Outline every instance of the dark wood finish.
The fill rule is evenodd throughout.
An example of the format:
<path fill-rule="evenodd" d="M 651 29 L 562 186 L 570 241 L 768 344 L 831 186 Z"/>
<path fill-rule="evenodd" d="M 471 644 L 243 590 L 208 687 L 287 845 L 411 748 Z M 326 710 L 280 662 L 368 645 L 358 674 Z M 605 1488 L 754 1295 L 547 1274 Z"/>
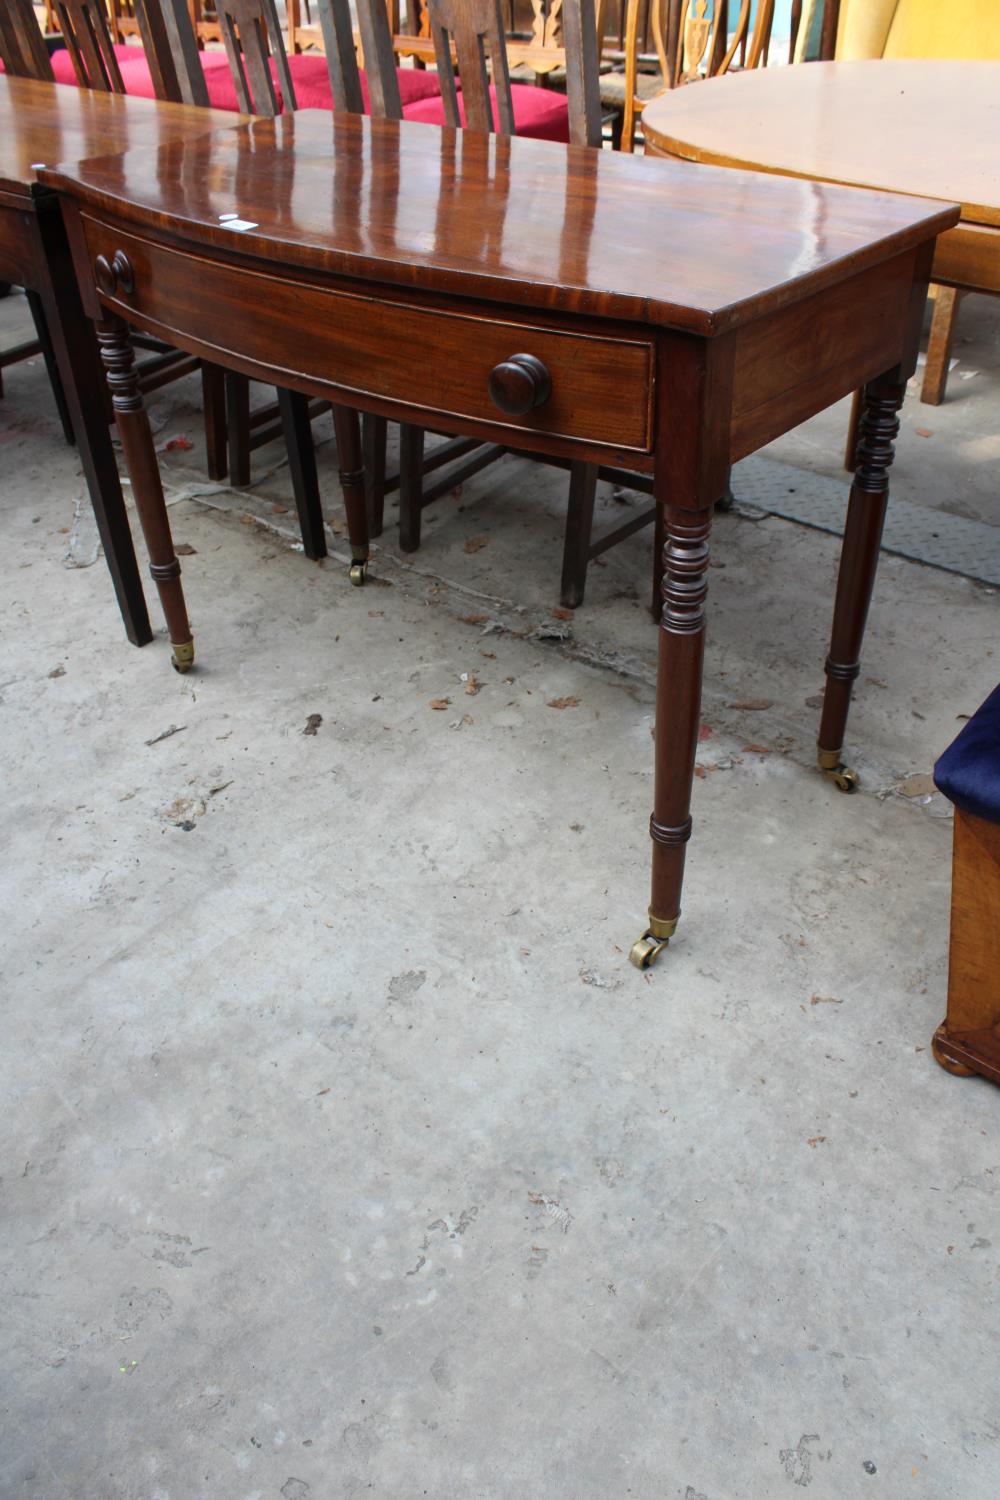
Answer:
<path fill-rule="evenodd" d="M 279 105 L 270 63 L 273 58 L 286 110 L 296 109 L 296 96 L 281 35 L 274 0 L 218 0 L 216 8 L 222 31 L 222 36 L 240 107 L 244 113 L 271 117 L 278 113 Z"/>
<path fill-rule="evenodd" d="M 307 398 L 278 387 L 277 397 L 289 460 L 290 473 L 305 555 L 313 561 L 327 556 L 325 532 Z"/>
<path fill-rule="evenodd" d="M 947 1070 L 961 1074 L 977 1073 L 1000 1084 L 1000 826 L 955 808 L 947 1016 L 933 1037 L 934 1056 Z"/>
<path fill-rule="evenodd" d="M 500 0 L 426 0 L 447 123 L 456 128 L 462 125 L 452 52 L 454 46 L 461 80 L 466 125 L 471 129 L 512 135 L 514 131 L 513 105 Z M 490 94 L 491 73 L 496 101 L 496 117 Z"/>
<path fill-rule="evenodd" d="M 108 564 L 128 639 L 138 646 L 150 641 L 152 634 L 107 423 L 105 388 L 94 331 L 83 313 L 58 203 L 53 193 L 37 184 L 34 164 L 114 155 L 134 146 L 154 160 L 160 147 L 171 141 L 238 123 L 238 117 L 98 93 L 87 94 L 41 81 L 0 76 L 0 279 L 21 285 L 38 298 Z"/>
<path fill-rule="evenodd" d="M 826 63 L 805 69 L 771 70 L 759 76 L 735 79 L 723 94 L 717 87 L 652 104 L 642 120 L 649 152 L 686 159 L 902 192 L 917 192 L 962 202 L 962 222 L 940 239 L 931 278 L 944 292 L 937 302 L 921 400 L 938 405 L 946 392 L 948 356 L 959 302 L 956 292 L 1000 293 L 1000 187 L 994 143 L 1000 133 L 1000 62 L 880 60 L 856 63 Z M 849 468 L 857 434 L 852 420 L 846 447 Z M 878 119 L 879 151 L 871 151 L 871 119 Z M 838 8 L 829 4 L 824 14 L 824 35 L 829 14 Z"/>
<path fill-rule="evenodd" d="M 174 551 L 153 442 L 125 320 L 114 317 L 98 323 L 97 333 L 126 464 L 133 482 L 133 492 L 149 555 L 150 574 L 157 587 L 174 653 L 174 665 L 185 671 L 192 661 L 193 643 L 180 581 L 181 567 Z"/>
<path fill-rule="evenodd" d="M 318 0 L 319 17 L 335 109 L 360 113 L 364 110 L 353 30 L 349 8 L 335 0 Z M 387 24 L 376 30 L 372 25 L 370 10 L 363 3 L 358 10 L 358 19 L 365 56 L 370 59 L 366 71 L 373 113 L 399 119 L 402 112 Z"/>
<path fill-rule="evenodd" d="M 840 8 L 840 0 L 822 0 L 823 6 L 820 45 L 820 61 L 831 61 L 835 58 Z"/>
<path fill-rule="evenodd" d="M 100 91 L 120 93 L 125 92 L 119 65 L 113 47 L 104 0 L 54 0 L 55 15 L 73 65 L 79 87 Z"/>
<path fill-rule="evenodd" d="M 4 0 L 0 7 L 0 58 L 8 75 L 31 78 L 43 81 L 53 81 L 53 73 L 48 52 L 38 25 L 31 0 Z"/>
<path fill-rule="evenodd" d="M 772 437 L 775 422 L 796 422 L 827 404 L 831 387 L 870 382 L 863 460 L 851 505 L 877 518 L 884 499 L 896 395 L 913 366 L 932 237 L 956 222 L 958 209 L 919 200 L 637 159 L 578 148 L 338 114 L 304 112 L 179 145 L 42 173 L 44 183 L 63 192 L 76 262 L 91 317 L 119 316 L 240 371 L 412 425 L 523 446 L 551 457 L 653 472 L 654 496 L 664 515 L 664 584 L 657 708 L 651 933 L 665 937 L 679 914 L 700 701 L 711 517 L 736 446 L 747 452 Z M 831 701 L 857 656 L 855 636 L 865 613 L 875 527 L 866 523 L 845 539 L 844 588 L 835 615 Z M 525 351 L 543 360 L 552 380 L 551 397 L 525 414 L 505 415 L 489 399 L 489 377 L 497 364 Z M 358 425 L 338 423 L 353 554 L 368 549 Z M 149 470 L 151 448 L 135 424 L 128 457 L 147 512 L 163 507 Z M 134 290 L 98 291 L 94 257 L 126 254 Z M 800 370 L 797 307 L 806 309 L 823 373 Z M 876 343 L 852 344 L 849 329 L 874 306 L 880 310 Z M 234 201 L 259 227 L 236 235 L 218 220 Z M 620 226 L 641 214 L 645 232 L 623 253 Z M 763 393 L 756 407 L 744 395 L 752 377 Z M 589 348 L 600 354 L 591 374 L 583 373 Z M 414 348 L 421 350 L 420 382 L 413 379 Z"/>
<path fill-rule="evenodd" d="M 144 50 L 158 99 L 207 107 L 209 102 L 205 76 L 199 61 L 198 40 L 185 0 L 135 0 L 136 16 Z"/>

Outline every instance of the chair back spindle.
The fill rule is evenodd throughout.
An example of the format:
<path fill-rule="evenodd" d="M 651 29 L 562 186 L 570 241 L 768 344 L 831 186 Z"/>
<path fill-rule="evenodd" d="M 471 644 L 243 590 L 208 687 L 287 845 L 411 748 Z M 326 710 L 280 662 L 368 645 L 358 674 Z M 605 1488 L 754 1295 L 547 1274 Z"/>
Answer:
<path fill-rule="evenodd" d="M 134 0 L 135 13 L 143 48 L 150 71 L 156 97 L 161 100 L 208 107 L 209 99 L 205 75 L 200 63 L 197 37 L 187 0 Z"/>
<path fill-rule="evenodd" d="M 241 110 L 245 113 L 273 117 L 279 113 L 279 102 L 270 68 L 270 59 L 273 54 L 286 111 L 297 107 L 294 87 L 282 38 L 274 0 L 218 0 L 217 11 L 223 39 Z"/>
<path fill-rule="evenodd" d="M 78 83 L 82 87 L 104 92 L 125 93 L 124 85 L 114 49 L 103 0 L 54 0 L 54 12 L 72 62 Z"/>
<path fill-rule="evenodd" d="M 319 18 L 335 110 L 363 113 L 364 109 L 352 22 L 349 6 L 341 0 L 318 0 Z M 365 56 L 372 58 L 365 69 L 374 112 L 392 115 L 391 100 L 387 102 L 384 97 L 384 88 L 395 88 L 396 118 L 401 117 L 391 41 L 384 9 L 382 13 L 383 25 L 380 33 L 373 25 L 367 5 L 360 3 L 358 9 L 358 19 Z M 391 86 L 382 82 L 382 71 L 386 66 L 391 74 Z M 382 32 L 388 47 L 388 60 L 386 64 Z"/>
<path fill-rule="evenodd" d="M 430 0 L 428 11 L 446 118 L 449 125 L 456 128 L 461 126 L 455 69 L 452 56 L 454 46 L 461 81 L 466 125 L 472 129 L 514 135 L 513 106 L 500 0 Z M 492 66 L 497 109 L 496 122 L 493 115 L 487 59 Z"/>
<path fill-rule="evenodd" d="M 43 81 L 53 81 L 53 73 L 49 55 L 30 0 L 0 0 L 0 57 L 8 74 Z"/>

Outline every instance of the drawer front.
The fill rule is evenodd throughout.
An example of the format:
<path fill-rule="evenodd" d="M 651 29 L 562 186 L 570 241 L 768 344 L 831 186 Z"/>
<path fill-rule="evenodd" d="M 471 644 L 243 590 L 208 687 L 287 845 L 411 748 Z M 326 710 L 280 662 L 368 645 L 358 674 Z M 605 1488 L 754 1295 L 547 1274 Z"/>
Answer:
<path fill-rule="evenodd" d="M 346 395 L 371 396 L 419 411 L 496 426 L 521 435 L 549 435 L 615 450 L 649 453 L 652 446 L 653 341 L 566 330 L 484 308 L 427 306 L 383 288 L 376 294 L 296 279 L 294 271 L 274 273 L 236 266 L 127 233 L 82 215 L 89 262 L 103 300 L 182 346 L 247 365 L 328 385 Z M 533 356 L 526 364 L 511 372 L 509 361 L 516 355 Z M 124 275 L 108 270 L 118 264 Z"/>

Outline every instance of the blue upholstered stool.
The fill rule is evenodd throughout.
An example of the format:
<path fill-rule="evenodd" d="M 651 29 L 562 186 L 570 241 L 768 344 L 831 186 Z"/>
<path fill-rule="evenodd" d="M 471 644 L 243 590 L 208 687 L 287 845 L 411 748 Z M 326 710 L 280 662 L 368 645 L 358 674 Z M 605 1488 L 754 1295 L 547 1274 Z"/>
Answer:
<path fill-rule="evenodd" d="M 947 1016 L 933 1038 L 934 1057 L 948 1070 L 960 1074 L 978 1073 L 1000 1084 L 1000 690 L 998 686 L 936 763 L 934 779 L 939 789 L 955 806 L 952 903 Z"/>

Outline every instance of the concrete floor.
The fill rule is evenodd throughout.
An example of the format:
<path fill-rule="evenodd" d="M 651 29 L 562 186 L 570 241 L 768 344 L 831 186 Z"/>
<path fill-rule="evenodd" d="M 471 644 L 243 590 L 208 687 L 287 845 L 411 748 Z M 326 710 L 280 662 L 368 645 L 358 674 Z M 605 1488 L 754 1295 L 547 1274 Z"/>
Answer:
<path fill-rule="evenodd" d="M 784 1495 L 992 1500 L 1000 1493 L 997 1386 L 1000 1094 L 941 1072 L 927 1047 L 945 1006 L 950 809 L 915 782 L 1000 676 L 995 591 L 896 558 L 883 561 L 850 738 L 865 790 L 844 799 L 811 769 L 838 543 L 785 521 L 718 518 L 704 721 L 684 919 L 670 951 L 648 976 L 626 962 L 646 909 L 654 630 L 645 611 L 652 539 L 647 531 L 592 567 L 587 604 L 569 622 L 556 617 L 563 478 L 508 459 L 429 512 L 422 551 L 403 559 L 389 526 L 364 592 L 348 587 L 337 486 L 327 484 L 335 557 L 318 567 L 294 551 L 286 472 L 278 466 L 248 494 L 184 498 L 204 483 L 194 381 L 158 396 L 152 409 L 161 440 L 183 433 L 196 445 L 163 456 L 200 655 L 196 674 L 174 676 L 163 636 L 141 652 L 126 645 L 88 519 L 76 456 L 60 440 L 40 364 L 9 370 L 0 416 L 3 979 L 3 1295 L 5 1388 L 0 1495 L 45 1500 L 327 1500 L 343 1496 L 679 1500 L 767 1500 Z M 938 411 L 909 404 L 896 467 L 898 495 L 996 521 L 1000 394 L 998 309 L 969 300 L 958 353 L 970 369 Z M 835 410 L 774 447 L 774 458 L 836 472 L 845 419 Z M 22 298 L 0 302 L 0 340 L 12 339 L 25 320 Z M 329 418 L 316 425 L 326 473 L 332 468 Z M 257 476 L 281 463 L 276 448 L 254 457 Z"/>

